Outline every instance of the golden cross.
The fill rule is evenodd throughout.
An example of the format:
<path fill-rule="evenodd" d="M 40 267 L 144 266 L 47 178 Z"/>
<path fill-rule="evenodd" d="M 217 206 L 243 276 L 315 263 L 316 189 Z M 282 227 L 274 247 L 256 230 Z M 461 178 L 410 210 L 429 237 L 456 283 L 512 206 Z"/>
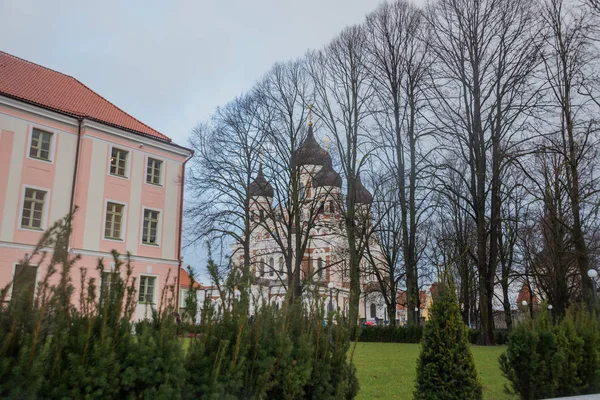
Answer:
<path fill-rule="evenodd" d="M 313 125 L 312 120 L 312 110 L 313 106 L 314 105 L 310 104 L 308 106 L 309 113 L 308 114 L 309 123 L 308 121 L 308 126 L 311 127 Z"/>

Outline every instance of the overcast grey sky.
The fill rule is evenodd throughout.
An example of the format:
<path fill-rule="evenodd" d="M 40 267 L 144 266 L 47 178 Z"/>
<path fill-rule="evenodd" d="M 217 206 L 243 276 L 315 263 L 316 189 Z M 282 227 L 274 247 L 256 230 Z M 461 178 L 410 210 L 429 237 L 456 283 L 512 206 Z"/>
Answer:
<path fill-rule="evenodd" d="M 0 50 L 73 76 L 124 110 L 183 145 L 187 145 L 187 137 L 194 126 L 208 117 L 215 108 L 247 90 L 276 62 L 300 57 L 309 49 L 324 46 L 346 26 L 362 22 L 365 15 L 379 4 L 380 0 L 207 0 L 135 1 L 109 0 L 93 1 L 71 0 L 0 0 Z"/>

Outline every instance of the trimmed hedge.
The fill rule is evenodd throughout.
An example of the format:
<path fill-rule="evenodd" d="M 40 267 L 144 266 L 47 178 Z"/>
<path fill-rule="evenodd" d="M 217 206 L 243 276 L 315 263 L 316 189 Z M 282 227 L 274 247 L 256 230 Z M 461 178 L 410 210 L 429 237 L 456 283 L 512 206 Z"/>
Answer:
<path fill-rule="evenodd" d="M 494 332 L 494 341 L 495 345 L 504 345 L 508 344 L 508 339 L 510 332 L 506 329 L 495 329 Z M 469 339 L 471 344 L 477 344 L 480 333 L 480 331 L 472 329 L 469 332 Z"/>
<path fill-rule="evenodd" d="M 419 326 L 397 327 L 383 327 L 374 326 L 370 327 L 363 327 L 360 333 L 359 342 L 375 342 L 398 343 L 418 343 L 421 341 L 423 328 Z"/>
<path fill-rule="evenodd" d="M 423 329 L 421 326 L 395 327 L 382 327 L 374 326 L 372 327 L 363 327 L 360 333 L 359 342 L 374 342 L 397 343 L 420 343 Z M 508 330 L 495 330 L 494 335 L 495 345 L 504 345 L 508 343 L 508 338 L 509 334 Z M 469 340 L 471 344 L 477 344 L 477 342 L 480 332 L 479 330 L 469 330 Z"/>

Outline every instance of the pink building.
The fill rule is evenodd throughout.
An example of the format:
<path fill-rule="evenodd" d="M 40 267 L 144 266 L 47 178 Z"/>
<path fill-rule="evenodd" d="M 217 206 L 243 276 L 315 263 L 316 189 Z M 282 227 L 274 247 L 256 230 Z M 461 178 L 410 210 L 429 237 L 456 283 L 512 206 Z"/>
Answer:
<path fill-rule="evenodd" d="M 99 275 L 95 268 L 99 257 L 105 257 L 106 271 L 97 280 L 106 284 L 110 276 L 111 261 L 110 250 L 115 249 L 121 253 L 131 252 L 138 289 L 138 308 L 135 317 L 142 318 L 148 310 L 148 305 L 156 305 L 169 272 L 172 279 L 177 279 L 179 269 L 184 166 L 192 151 L 172 142 L 169 138 L 132 117 L 73 78 L 0 51 L 0 288 L 10 283 L 15 275 L 19 276 L 14 286 L 39 281 L 45 272 L 44 264 L 27 271 L 17 263 L 36 245 L 43 231 L 55 221 L 67 215 L 73 206 L 78 206 L 69 247 L 73 253 L 82 255 L 79 265 L 87 267 L 88 276 Z M 73 284 L 79 283 L 79 276 L 73 276 Z"/>

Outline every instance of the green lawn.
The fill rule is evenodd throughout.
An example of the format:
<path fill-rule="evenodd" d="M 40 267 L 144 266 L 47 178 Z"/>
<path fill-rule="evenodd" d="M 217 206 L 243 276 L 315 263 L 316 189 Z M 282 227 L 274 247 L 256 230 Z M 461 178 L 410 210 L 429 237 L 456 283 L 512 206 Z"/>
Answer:
<path fill-rule="evenodd" d="M 377 343 L 357 343 L 353 360 L 356 366 L 360 389 L 357 399 L 412 399 L 416 375 L 416 363 L 419 347 L 415 344 Z M 498 357 L 505 350 L 505 346 L 488 347 L 478 346 L 472 346 L 478 376 L 484 387 L 484 399 L 500 400 L 514 398 L 505 394 L 503 389 L 506 379 L 502 376 L 499 368 Z"/>

